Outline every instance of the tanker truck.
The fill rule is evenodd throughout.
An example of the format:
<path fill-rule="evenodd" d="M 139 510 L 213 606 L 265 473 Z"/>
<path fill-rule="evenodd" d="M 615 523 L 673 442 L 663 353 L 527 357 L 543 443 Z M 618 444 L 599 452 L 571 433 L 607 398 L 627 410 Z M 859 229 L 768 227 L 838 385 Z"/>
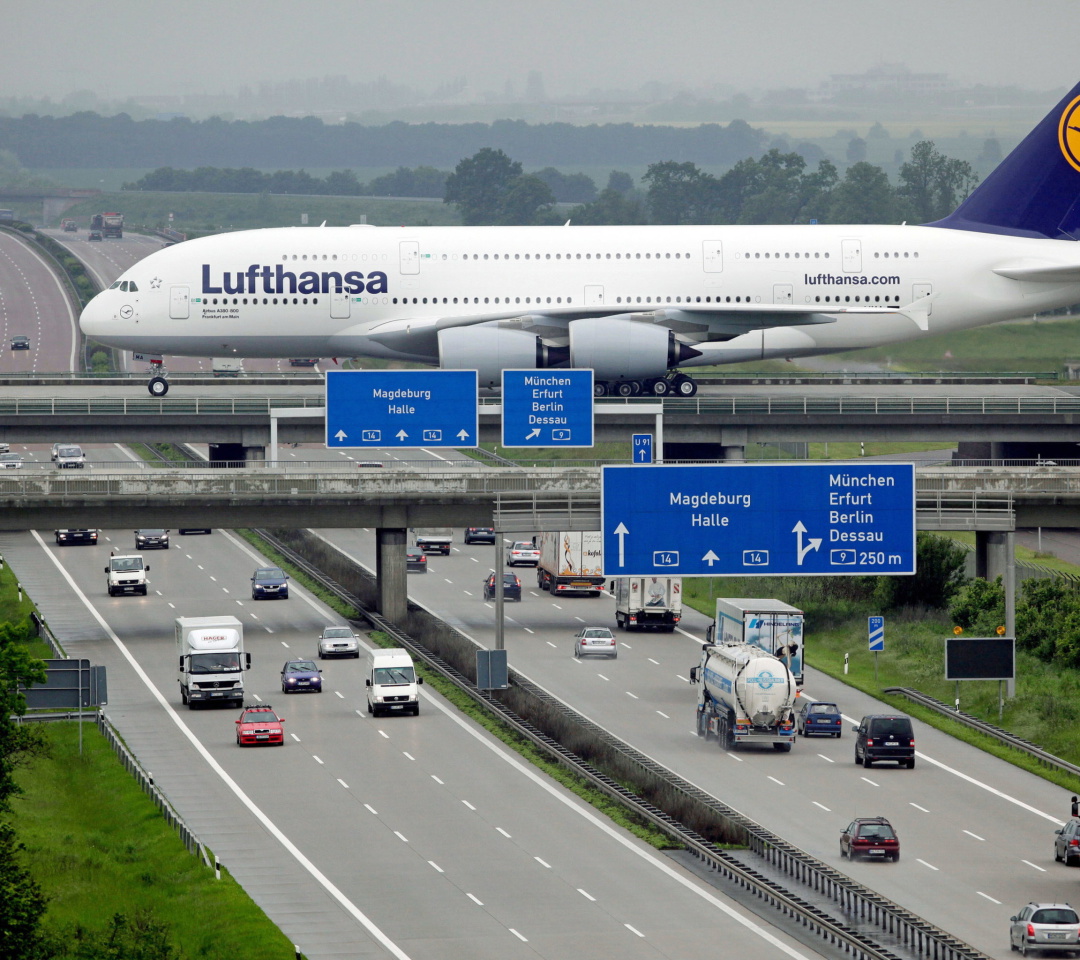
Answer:
<path fill-rule="evenodd" d="M 795 680 L 784 661 L 750 644 L 707 644 L 702 645 L 700 664 L 690 670 L 690 683 L 700 684 L 696 718 L 696 733 L 707 740 L 714 735 L 722 749 L 731 750 L 742 744 L 772 744 L 776 751 L 789 751 L 795 738 L 794 707 L 798 692 Z"/>

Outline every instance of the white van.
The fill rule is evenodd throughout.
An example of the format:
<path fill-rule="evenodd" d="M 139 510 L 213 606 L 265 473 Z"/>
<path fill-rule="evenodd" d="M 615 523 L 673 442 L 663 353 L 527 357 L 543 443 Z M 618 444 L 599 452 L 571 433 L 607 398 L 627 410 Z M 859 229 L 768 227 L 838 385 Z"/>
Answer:
<path fill-rule="evenodd" d="M 149 582 L 147 575 L 149 568 L 140 554 L 114 554 L 110 555 L 109 565 L 104 568 L 107 575 L 106 585 L 109 597 L 130 592 L 147 596 Z"/>
<path fill-rule="evenodd" d="M 374 649 L 368 656 L 365 684 L 367 688 L 367 712 L 375 716 L 390 712 L 411 712 L 415 716 L 419 714 L 419 686 L 423 681 L 416 673 L 412 659 L 406 650 L 401 648 Z"/>

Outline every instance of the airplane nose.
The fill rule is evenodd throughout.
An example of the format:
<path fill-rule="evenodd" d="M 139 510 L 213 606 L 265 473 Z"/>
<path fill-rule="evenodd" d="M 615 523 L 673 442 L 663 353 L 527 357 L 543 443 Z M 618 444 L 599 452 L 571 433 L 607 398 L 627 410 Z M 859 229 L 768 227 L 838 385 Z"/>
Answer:
<path fill-rule="evenodd" d="M 100 339 L 108 333 L 108 322 L 111 318 L 111 314 L 103 303 L 104 295 L 99 293 L 84 308 L 79 319 L 79 326 L 85 336 L 94 339 Z"/>

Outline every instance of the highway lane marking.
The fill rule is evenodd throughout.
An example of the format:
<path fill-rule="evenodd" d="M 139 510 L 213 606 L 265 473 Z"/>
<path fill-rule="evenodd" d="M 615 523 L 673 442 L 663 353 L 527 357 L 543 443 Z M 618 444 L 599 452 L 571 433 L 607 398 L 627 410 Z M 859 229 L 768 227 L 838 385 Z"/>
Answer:
<path fill-rule="evenodd" d="M 380 729 L 379 734 L 386 739 L 390 739 L 388 735 L 384 730 Z"/>
<path fill-rule="evenodd" d="M 975 839 L 980 841 L 985 842 L 985 838 L 979 836 L 965 829 L 962 831 Z"/>
<path fill-rule="evenodd" d="M 620 641 L 620 645 L 624 647 L 629 650 L 632 649 L 631 645 L 630 645 L 624 641 Z"/>
<path fill-rule="evenodd" d="M 339 691 L 334 691 L 336 696 L 342 699 L 344 699 L 344 695 Z"/>
<path fill-rule="evenodd" d="M 736 760 L 739 762 L 743 762 L 743 758 L 729 751 L 725 754 L 732 759 Z M 696 736 L 696 733 L 693 734 Z"/>
<path fill-rule="evenodd" d="M 396 835 L 404 842 L 409 843 L 408 839 L 399 831 L 395 830 L 394 833 Z"/>
<path fill-rule="evenodd" d="M 629 691 L 626 691 L 627 695 L 634 699 L 640 699 L 638 696 L 633 693 Z"/>
<path fill-rule="evenodd" d="M 321 758 L 316 755 L 312 755 L 314 760 L 321 765 L 324 765 L 324 761 Z"/>
<path fill-rule="evenodd" d="M 463 799 L 461 802 L 472 811 L 476 811 L 476 807 L 466 800 Z"/>
<path fill-rule="evenodd" d="M 453 581 L 447 578 L 444 578 L 445 582 L 453 584 Z"/>
<path fill-rule="evenodd" d="M 689 678 L 676 674 L 677 679 L 685 683 L 690 683 Z"/>
<path fill-rule="evenodd" d="M 364 807 L 369 810 L 370 813 L 377 816 L 377 812 L 369 803 L 363 803 Z"/>
<path fill-rule="evenodd" d="M 495 829 L 506 838 L 512 838 L 510 834 L 507 831 L 500 827 L 496 827 Z"/>
<path fill-rule="evenodd" d="M 644 938 L 645 935 L 641 932 L 628 923 L 625 923 L 624 926 L 629 930 L 640 938 Z"/>
<path fill-rule="evenodd" d="M 557 609 L 562 610 L 562 607 L 557 604 L 553 603 L 552 602 L 552 606 L 553 606 Z"/>
<path fill-rule="evenodd" d="M 651 658 L 647 658 L 649 661 L 655 665 L 660 665 L 659 662 Z"/>
<path fill-rule="evenodd" d="M 290 732 L 290 736 L 294 739 L 295 742 L 301 742 L 300 738 L 295 734 Z"/>
<path fill-rule="evenodd" d="M 466 590 L 463 590 L 463 591 L 466 595 L 471 597 L 473 595 L 470 591 Z"/>
<path fill-rule="evenodd" d="M 209 577 L 212 581 L 217 582 L 217 578 L 212 575 L 209 575 Z"/>
<path fill-rule="evenodd" d="M 470 893 L 466 893 L 467 897 L 474 901 L 477 905 L 484 906 L 483 902 L 478 899 L 474 894 Z"/>
<path fill-rule="evenodd" d="M 357 709 L 356 708 L 355 712 L 357 715 L 361 717 L 361 719 L 366 719 L 366 715 L 363 710 Z"/>
<path fill-rule="evenodd" d="M 340 778 L 337 778 L 337 782 L 339 782 L 345 789 L 349 789 L 348 784 Z"/>
<path fill-rule="evenodd" d="M 269 627 L 264 625 L 264 630 L 269 633 L 272 634 L 275 632 Z"/>
<path fill-rule="evenodd" d="M 575 615 L 574 619 L 580 622 L 584 623 L 586 622 L 583 618 L 576 616 Z"/>
<path fill-rule="evenodd" d="M 225 587 L 222 587 L 223 591 L 228 594 L 229 593 L 230 593 L 229 589 Z"/>
<path fill-rule="evenodd" d="M 438 873 L 444 873 L 444 871 L 438 864 L 433 861 L 427 861 Z"/>
<path fill-rule="evenodd" d="M 528 939 L 521 934 L 513 928 L 508 928 L 508 930 L 522 941 L 524 942 L 528 942 Z"/>
<path fill-rule="evenodd" d="M 610 682 L 608 677 L 605 677 L 607 676 L 600 674 L 596 675 L 606 682 Z"/>
<path fill-rule="evenodd" d="M 473 562 L 479 562 L 479 560 L 478 559 L 474 557 L 470 557 L 470 558 L 472 561 Z"/>
<path fill-rule="evenodd" d="M 162 592 L 159 590 L 155 590 L 155 592 L 159 597 L 163 596 Z"/>
<path fill-rule="evenodd" d="M 551 869 L 551 865 L 549 864 L 538 856 L 534 856 L 534 858 L 539 864 L 548 869 Z"/>
<path fill-rule="evenodd" d="M 260 695 L 253 693 L 252 695 L 256 701 L 262 702 L 262 699 Z"/>
<path fill-rule="evenodd" d="M 200 564 L 197 564 L 197 569 L 202 570 L 205 568 Z"/>
<path fill-rule="evenodd" d="M 540 594 L 534 591 L 529 591 L 530 595 L 531 595 L 535 597 L 539 597 L 541 595 Z"/>
<path fill-rule="evenodd" d="M 433 774 L 431 774 L 431 778 L 441 785 L 445 785 L 443 781 L 437 776 Z"/>
<path fill-rule="evenodd" d="M 655 712 L 660 715 L 662 717 L 666 719 L 670 719 L 670 717 L 666 714 L 659 710 Z"/>
<path fill-rule="evenodd" d="M 1041 872 L 1046 872 L 1046 869 L 1038 865 L 1026 860 L 1022 860 L 1021 862 Z"/>
<path fill-rule="evenodd" d="M 577 891 L 587 899 L 593 902 L 596 902 L 596 898 L 592 896 L 584 890 L 580 888 L 577 888 Z"/>
<path fill-rule="evenodd" d="M 929 813 L 929 810 L 913 802 L 909 802 L 908 804 L 925 813 Z"/>
<path fill-rule="evenodd" d="M 935 872 L 939 872 L 939 868 L 921 859 L 916 858 L 917 861 Z"/>
<path fill-rule="evenodd" d="M 861 777 L 862 780 L 875 787 L 879 787 L 881 785 L 865 777 Z"/>
<path fill-rule="evenodd" d="M 171 602 L 167 602 L 168 606 L 173 609 L 175 609 L 175 605 Z"/>
<path fill-rule="evenodd" d="M 989 900 L 993 903 L 1000 906 L 1002 902 L 996 899 L 981 891 L 977 891 L 977 894 Z"/>
<path fill-rule="evenodd" d="M 824 760 L 830 763 L 835 763 L 835 761 L 831 758 L 821 754 L 818 754 L 819 757 Z"/>
<path fill-rule="evenodd" d="M 831 809 L 824 805 L 816 801 L 812 801 L 812 803 L 820 808 L 826 812 L 831 812 Z"/>
<path fill-rule="evenodd" d="M 785 783 L 774 777 L 768 774 L 767 778 L 771 780 L 775 783 L 781 786 L 785 786 Z"/>
<path fill-rule="evenodd" d="M 409 752 L 405 751 L 403 751 L 403 755 L 407 757 L 410 761 L 415 761 L 415 757 L 412 756 Z"/>
<path fill-rule="evenodd" d="M 284 641 L 280 641 L 283 647 L 289 648 L 289 644 L 288 643 Z"/>

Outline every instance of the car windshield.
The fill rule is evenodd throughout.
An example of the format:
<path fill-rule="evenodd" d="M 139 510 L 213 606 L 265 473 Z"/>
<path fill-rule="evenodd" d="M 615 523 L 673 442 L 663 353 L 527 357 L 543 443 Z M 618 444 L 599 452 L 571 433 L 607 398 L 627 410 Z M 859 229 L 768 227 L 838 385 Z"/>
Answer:
<path fill-rule="evenodd" d="M 324 638 L 351 638 L 352 634 L 350 628 L 334 627 L 324 629 L 323 634 Z"/>
<path fill-rule="evenodd" d="M 284 579 L 284 574 L 279 568 L 263 568 L 257 570 L 255 574 L 255 579 L 260 580 Z"/>
<path fill-rule="evenodd" d="M 163 529 L 144 529 L 139 531 L 139 534 L 143 536 L 151 536 L 158 537 L 163 535 L 166 531 Z"/>
<path fill-rule="evenodd" d="M 1036 911 L 1031 918 L 1033 923 L 1048 924 L 1075 924 L 1080 923 L 1080 919 L 1074 910 L 1066 908 L 1044 908 Z"/>
<path fill-rule="evenodd" d="M 23 458 L 20 454 L 14 453 L 7 453 L 3 454 L 0 454 L 0 459 L 7 461 L 19 461 Z"/>
<path fill-rule="evenodd" d="M 528 542 L 518 542 L 513 545 L 513 549 L 518 550 L 528 550 L 530 551 L 534 549 L 533 543 Z"/>
<path fill-rule="evenodd" d="M 127 558 L 113 558 L 111 561 L 111 567 L 113 571 L 122 572 L 138 571 L 143 569 L 143 561 L 141 557 L 131 557 Z"/>
<path fill-rule="evenodd" d="M 374 671 L 373 682 L 378 685 L 397 684 L 406 684 L 414 682 L 414 671 L 412 666 L 402 666 L 400 667 L 392 667 L 376 668 Z"/>
<path fill-rule="evenodd" d="M 818 703 L 810 705 L 808 712 L 818 714 L 835 714 L 839 712 L 835 704 Z"/>
<path fill-rule="evenodd" d="M 311 661 L 292 661 L 285 665 L 285 672 L 296 672 L 300 673 L 317 671 L 316 665 Z"/>
<path fill-rule="evenodd" d="M 222 651 L 224 652 L 192 654 L 190 658 L 190 673 L 195 674 L 206 674 L 240 672 L 240 654 L 234 651 Z"/>
<path fill-rule="evenodd" d="M 586 629 L 583 633 L 584 636 L 588 638 L 610 638 L 612 635 L 609 629 L 603 628 L 598 628 L 596 629 Z"/>
<path fill-rule="evenodd" d="M 281 722 L 276 714 L 271 710 L 256 710 L 252 711 L 245 711 L 240 720 L 245 723 L 270 723 Z"/>
<path fill-rule="evenodd" d="M 61 447 L 58 452 L 58 456 L 73 457 L 77 457 L 82 455 L 82 450 L 78 447 Z"/>

